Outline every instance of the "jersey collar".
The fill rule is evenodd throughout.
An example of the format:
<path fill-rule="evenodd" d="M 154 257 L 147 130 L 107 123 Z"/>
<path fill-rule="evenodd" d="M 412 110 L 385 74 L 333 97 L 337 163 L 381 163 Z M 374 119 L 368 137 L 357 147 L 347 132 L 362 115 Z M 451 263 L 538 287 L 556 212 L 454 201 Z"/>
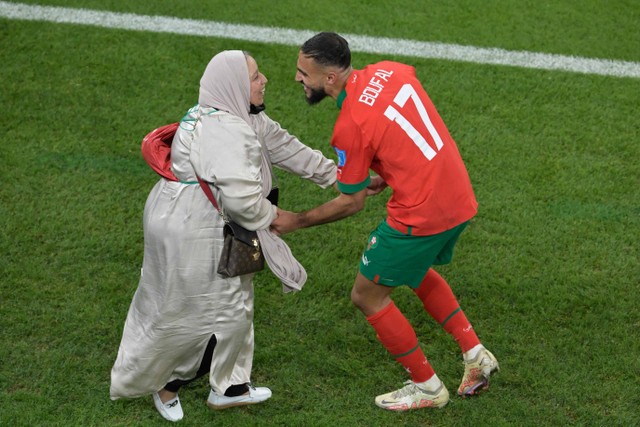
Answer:
<path fill-rule="evenodd" d="M 345 89 L 343 89 L 341 93 L 339 95 L 336 101 L 337 106 L 340 110 L 341 108 L 345 98 L 346 98 L 347 94 Z"/>

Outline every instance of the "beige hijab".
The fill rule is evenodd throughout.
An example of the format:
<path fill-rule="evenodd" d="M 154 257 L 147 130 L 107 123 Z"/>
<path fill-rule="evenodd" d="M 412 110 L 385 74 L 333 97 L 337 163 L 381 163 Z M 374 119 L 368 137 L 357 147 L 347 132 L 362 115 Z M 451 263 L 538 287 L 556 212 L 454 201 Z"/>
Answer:
<path fill-rule="evenodd" d="M 221 52 L 213 57 L 207 66 L 200 82 L 199 105 L 203 107 L 210 107 L 226 111 L 243 119 L 247 124 L 252 125 L 249 115 L 250 101 L 250 85 L 246 58 L 243 52 L 239 50 L 230 50 Z"/>
<path fill-rule="evenodd" d="M 250 105 L 250 85 L 247 62 L 244 52 L 237 50 L 222 51 L 214 56 L 208 64 L 200 81 L 199 103 L 200 107 L 209 107 L 224 111 L 242 118 L 257 134 L 257 130 L 249 113 Z M 258 230 L 258 235 L 268 266 L 272 271 L 282 282 L 284 292 L 300 290 L 306 281 L 307 274 L 303 266 L 295 259 L 286 243 L 276 235 L 269 230 Z M 261 167 L 262 189 L 263 196 L 268 196 L 272 186 L 271 164 L 264 141 L 260 140 L 262 147 L 262 163 Z"/>

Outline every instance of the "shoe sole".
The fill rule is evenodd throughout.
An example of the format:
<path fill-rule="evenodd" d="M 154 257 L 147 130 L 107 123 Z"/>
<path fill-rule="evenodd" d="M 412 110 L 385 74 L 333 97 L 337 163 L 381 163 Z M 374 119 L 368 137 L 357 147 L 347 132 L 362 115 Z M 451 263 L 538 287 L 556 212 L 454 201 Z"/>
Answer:
<path fill-rule="evenodd" d="M 260 401 L 256 402 L 236 402 L 224 405 L 215 405 L 209 402 L 207 402 L 207 406 L 211 409 L 216 410 L 221 410 L 233 407 L 240 406 L 252 405 L 257 404 L 262 402 L 264 401 Z"/>
<path fill-rule="evenodd" d="M 392 407 L 386 407 L 379 404 L 375 402 L 376 406 L 382 409 L 395 412 L 404 412 L 412 410 L 427 408 L 431 408 L 438 409 L 442 408 L 448 404 L 449 400 L 445 402 L 437 405 L 425 405 L 419 406 L 415 403 L 410 406 L 406 405 L 400 405 Z"/>
<path fill-rule="evenodd" d="M 488 380 L 487 379 L 483 379 L 483 380 L 469 388 L 459 395 L 463 397 L 468 397 L 478 395 L 480 391 L 481 391 L 485 390 L 489 388 Z"/>

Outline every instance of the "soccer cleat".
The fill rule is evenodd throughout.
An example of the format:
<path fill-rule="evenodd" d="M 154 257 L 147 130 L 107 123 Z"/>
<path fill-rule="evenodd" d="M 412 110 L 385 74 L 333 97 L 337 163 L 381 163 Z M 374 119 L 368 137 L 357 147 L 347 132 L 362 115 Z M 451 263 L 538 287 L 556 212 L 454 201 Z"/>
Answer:
<path fill-rule="evenodd" d="M 260 403 L 270 398 L 272 394 L 271 390 L 266 387 L 255 387 L 248 383 L 249 393 L 232 397 L 221 395 L 211 390 L 206 404 L 212 409 L 219 410 L 231 407 L 245 405 Z"/>
<path fill-rule="evenodd" d="M 180 421 L 183 417 L 183 412 L 180 401 L 176 394 L 176 397 L 168 401 L 163 403 L 159 397 L 158 393 L 153 393 L 153 397 L 154 405 L 163 418 L 170 421 L 175 422 Z"/>
<path fill-rule="evenodd" d="M 449 392 L 445 386 L 441 381 L 439 387 L 434 391 L 423 390 L 412 381 L 409 380 L 404 383 L 405 387 L 390 393 L 380 395 L 375 398 L 375 404 L 381 408 L 394 411 L 404 411 L 428 407 L 442 408 L 449 402 Z"/>
<path fill-rule="evenodd" d="M 482 390 L 488 389 L 489 384 L 489 376 L 495 371 L 499 371 L 499 365 L 497 360 L 491 352 L 482 347 L 474 359 L 464 362 L 465 370 L 463 378 L 458 390 L 458 395 L 465 397 L 478 394 Z"/>

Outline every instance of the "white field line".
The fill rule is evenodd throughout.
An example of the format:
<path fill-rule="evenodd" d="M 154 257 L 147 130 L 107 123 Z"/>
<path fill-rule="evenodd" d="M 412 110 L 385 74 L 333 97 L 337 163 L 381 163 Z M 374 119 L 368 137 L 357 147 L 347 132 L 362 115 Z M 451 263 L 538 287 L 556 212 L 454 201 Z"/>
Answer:
<path fill-rule="evenodd" d="M 68 8 L 30 5 L 0 1 L 0 16 L 8 19 L 42 21 L 142 31 L 172 33 L 197 36 L 225 38 L 256 42 L 298 46 L 317 32 L 306 30 L 297 30 L 273 27 L 261 27 L 246 25 L 158 16 L 152 16 Z M 353 34 L 341 34 L 348 40 L 353 51 L 381 54 L 387 54 L 425 58 L 430 58 L 486 64 L 493 64 L 537 69 L 554 70 L 619 77 L 640 78 L 640 62 L 633 62 L 603 59 L 596 59 L 522 51 L 512 51 L 495 48 L 485 48 L 443 43 L 365 36 Z"/>

